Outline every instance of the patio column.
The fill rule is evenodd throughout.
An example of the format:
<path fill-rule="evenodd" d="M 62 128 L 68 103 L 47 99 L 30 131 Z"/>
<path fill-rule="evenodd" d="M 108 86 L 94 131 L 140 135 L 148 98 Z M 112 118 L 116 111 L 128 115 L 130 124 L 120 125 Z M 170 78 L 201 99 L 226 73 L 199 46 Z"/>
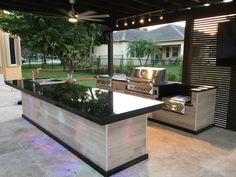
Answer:
<path fill-rule="evenodd" d="M 109 76 L 113 76 L 113 32 L 111 31 L 109 32 L 108 33 L 108 72 Z"/>
<path fill-rule="evenodd" d="M 191 71 L 191 64 L 189 60 L 189 58 L 191 54 L 191 50 L 192 48 L 191 43 L 191 39 L 193 24 L 193 19 L 187 19 L 186 22 L 185 30 L 184 43 L 184 53 L 183 58 L 182 75 L 182 81 L 185 85 L 186 84 L 190 83 Z"/>

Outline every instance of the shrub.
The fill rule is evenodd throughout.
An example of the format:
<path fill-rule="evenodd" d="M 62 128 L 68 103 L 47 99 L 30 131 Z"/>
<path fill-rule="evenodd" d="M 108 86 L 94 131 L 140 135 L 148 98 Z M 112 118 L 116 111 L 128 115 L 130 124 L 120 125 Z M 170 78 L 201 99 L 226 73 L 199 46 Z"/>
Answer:
<path fill-rule="evenodd" d="M 175 61 L 175 64 L 181 66 L 183 61 L 183 57 L 181 56 L 179 57 L 177 57 Z"/>
<path fill-rule="evenodd" d="M 180 82 L 180 78 L 177 74 L 176 76 L 176 73 L 168 73 L 168 80 L 171 81 Z"/>
<path fill-rule="evenodd" d="M 128 76 L 130 76 L 134 68 L 134 64 L 132 60 L 128 60 L 125 65 L 124 68 L 124 73 Z"/>
<path fill-rule="evenodd" d="M 96 62 L 95 62 L 91 60 L 85 60 L 83 61 L 78 63 L 77 67 L 80 68 L 91 68 L 96 67 Z"/>

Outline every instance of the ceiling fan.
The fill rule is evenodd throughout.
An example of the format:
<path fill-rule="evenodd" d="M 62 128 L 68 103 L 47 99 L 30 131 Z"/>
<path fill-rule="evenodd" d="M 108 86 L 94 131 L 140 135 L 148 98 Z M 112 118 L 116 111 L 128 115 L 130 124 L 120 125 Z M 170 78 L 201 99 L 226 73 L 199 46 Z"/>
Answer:
<path fill-rule="evenodd" d="M 59 9 L 64 15 L 65 13 L 68 18 L 68 21 L 72 23 L 77 23 L 79 21 L 84 21 L 101 22 L 105 20 L 102 18 L 107 18 L 111 16 L 108 14 L 97 14 L 97 12 L 93 11 L 87 11 L 80 13 L 79 13 L 74 9 L 74 5 L 76 2 L 76 0 L 69 0 L 69 2 L 71 5 L 71 9 L 70 11 L 66 11 L 62 9 Z"/>

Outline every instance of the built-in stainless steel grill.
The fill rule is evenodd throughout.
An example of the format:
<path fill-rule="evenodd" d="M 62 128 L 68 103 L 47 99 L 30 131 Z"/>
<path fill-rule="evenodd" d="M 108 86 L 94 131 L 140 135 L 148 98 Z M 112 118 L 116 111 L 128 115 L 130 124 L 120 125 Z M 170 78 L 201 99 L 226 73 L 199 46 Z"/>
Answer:
<path fill-rule="evenodd" d="M 165 68 L 144 67 L 143 67 L 138 67 L 133 70 L 131 77 L 128 78 L 127 89 L 128 90 L 130 91 L 142 93 L 152 95 L 154 94 L 154 91 L 153 86 L 155 85 L 159 85 L 166 84 L 168 81 L 167 73 Z"/>
<path fill-rule="evenodd" d="M 112 80 L 110 76 L 108 75 L 101 75 L 97 76 L 97 78 L 96 87 L 98 88 L 111 90 L 112 88 Z"/>
<path fill-rule="evenodd" d="M 127 78 L 125 74 L 114 74 L 113 77 L 109 77 L 111 76 L 104 74 L 106 75 L 98 75 L 97 78 L 96 87 L 98 88 L 110 90 L 114 90 L 115 88 L 115 90 L 119 89 L 115 81 L 121 81 L 125 83 L 121 85 L 122 89 L 121 87 L 122 90 L 126 90 L 126 86 Z"/>

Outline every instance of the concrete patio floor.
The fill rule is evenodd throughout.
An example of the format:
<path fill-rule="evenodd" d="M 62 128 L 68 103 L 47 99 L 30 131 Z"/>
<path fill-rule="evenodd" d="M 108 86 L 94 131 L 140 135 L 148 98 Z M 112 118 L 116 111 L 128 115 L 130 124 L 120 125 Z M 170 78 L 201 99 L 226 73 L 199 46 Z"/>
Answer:
<path fill-rule="evenodd" d="M 231 131 L 215 127 L 196 136 L 161 125 L 149 122 L 148 133 L 148 141 L 149 159 L 112 176 L 115 177 L 236 177 L 236 132 Z M 7 86 L 0 86 L 0 152 L 0 176 L 3 177 L 90 177 L 102 177 L 99 173 L 82 161 L 56 142 L 29 123 L 25 120 L 21 118 L 22 111 L 22 107 L 17 104 L 21 97 L 20 92 Z"/>

